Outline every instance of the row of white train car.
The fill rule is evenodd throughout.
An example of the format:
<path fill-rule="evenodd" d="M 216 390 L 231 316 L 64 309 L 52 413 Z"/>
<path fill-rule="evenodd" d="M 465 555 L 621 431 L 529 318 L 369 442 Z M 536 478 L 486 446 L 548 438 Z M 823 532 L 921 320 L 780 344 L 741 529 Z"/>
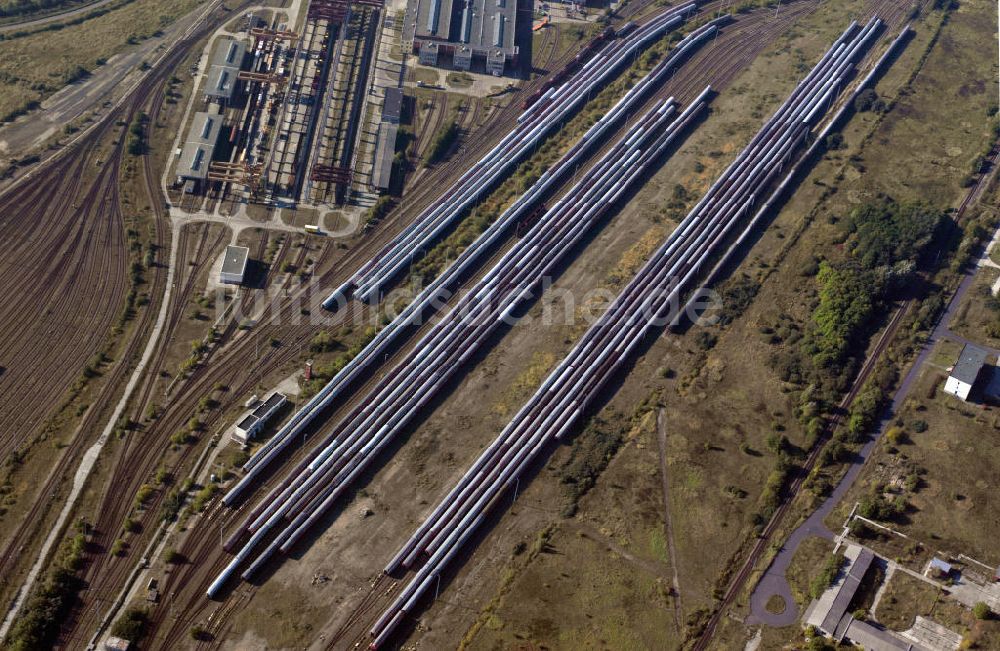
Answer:
<path fill-rule="evenodd" d="M 233 560 L 208 591 L 213 597 L 262 542 L 277 532 L 267 549 L 242 573 L 246 579 L 278 549 L 287 552 L 298 539 L 340 496 L 420 410 L 507 319 L 514 308 L 528 300 L 528 294 L 593 227 L 628 187 L 645 180 L 648 170 L 704 107 L 709 92 L 707 88 L 685 111 L 675 118 L 676 106 L 672 100 L 656 106 L 637 123 L 563 199 L 556 203 L 416 345 L 411 352 L 342 418 L 309 455 L 263 498 L 225 545 L 229 551 L 240 549 Z M 632 100 L 648 95 L 649 83 L 635 85 L 620 106 L 632 107 Z M 717 27 L 709 24 L 693 33 L 676 51 L 711 35 Z M 667 58 L 649 74 L 652 79 L 661 80 L 671 64 Z M 247 533 L 252 534 L 248 542 L 239 544 Z"/>
<path fill-rule="evenodd" d="M 246 475 L 224 496 L 224 504 L 231 506 L 248 490 L 316 418 L 328 408 L 374 364 L 384 359 L 386 353 L 426 314 L 435 308 L 463 278 L 486 258 L 517 223 L 531 213 L 548 193 L 575 171 L 595 145 L 599 145 L 611 130 L 617 127 L 625 117 L 633 111 L 648 89 L 658 84 L 683 57 L 714 31 L 716 21 L 686 38 L 651 74 L 656 79 L 654 84 L 642 82 L 628 93 L 585 134 L 583 138 L 510 207 L 398 316 L 378 333 L 374 339 L 282 426 L 275 436 L 255 452 L 242 468 Z M 675 9 L 664 14 L 670 19 L 656 18 L 651 23 L 668 29 L 679 24 Z M 341 289 L 337 289 L 335 302 L 346 300 Z M 619 42 L 614 41 L 605 48 L 620 49 Z M 601 58 L 609 56 L 602 51 Z M 633 34 L 643 34 L 642 29 Z"/>
<path fill-rule="evenodd" d="M 608 379 L 621 370 L 650 332 L 671 323 L 683 296 L 690 294 L 705 262 L 716 259 L 740 227 L 751 228 L 759 214 L 748 220 L 760 197 L 771 195 L 760 210 L 765 210 L 786 190 L 797 170 L 797 162 L 790 171 L 784 167 L 805 149 L 806 137 L 821 120 L 845 87 L 854 68 L 872 44 L 882 25 L 876 17 L 861 29 L 854 22 L 837 41 L 632 280 L 597 323 L 593 325 L 560 364 L 385 567 L 386 574 L 420 566 L 417 572 L 371 628 L 372 649 L 380 647 L 427 593 L 507 491 L 513 488 L 521 475 L 576 424 L 583 413 L 597 402 Z M 855 87 L 852 97 L 871 81 L 906 37 L 906 28 L 867 77 Z M 844 112 L 840 110 L 819 135 L 825 135 Z M 783 182 L 773 184 L 785 172 Z"/>
<path fill-rule="evenodd" d="M 680 26 L 685 16 L 697 8 L 693 1 L 664 12 L 623 38 L 612 40 L 562 85 L 548 90 L 539 101 L 522 114 L 516 126 L 479 161 L 468 169 L 458 182 L 397 235 L 382 251 L 359 269 L 347 283 L 336 290 L 327 300 L 326 306 L 334 305 L 352 290 L 355 297 L 366 302 L 378 302 L 383 288 L 458 219 L 509 176 L 515 166 L 527 158 L 544 139 L 558 128 L 639 53 L 669 31 Z"/>

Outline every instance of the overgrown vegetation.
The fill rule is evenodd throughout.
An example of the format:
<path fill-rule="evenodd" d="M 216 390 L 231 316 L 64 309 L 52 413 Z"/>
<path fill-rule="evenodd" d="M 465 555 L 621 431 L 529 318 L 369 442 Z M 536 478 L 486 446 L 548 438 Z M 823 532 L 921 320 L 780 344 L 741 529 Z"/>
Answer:
<path fill-rule="evenodd" d="M 595 417 L 575 440 L 569 457 L 558 471 L 559 478 L 564 487 L 565 502 L 562 515 L 569 517 L 575 514 L 579 500 L 594 484 L 601 473 L 621 446 L 625 439 L 625 431 L 623 425 L 607 422 Z M 616 419 L 616 423 L 623 422 Z"/>
<path fill-rule="evenodd" d="M 310 381 L 303 382 L 300 399 L 304 400 L 314 395 L 365 347 L 376 335 L 378 330 L 374 325 L 366 330 L 361 338 L 351 346 L 337 355 L 329 362 L 315 365 Z M 331 351 L 342 346 L 338 340 L 327 332 L 324 337 L 316 336 L 310 346 L 319 346 Z"/>
<path fill-rule="evenodd" d="M 943 213 L 923 204 L 899 204 L 887 197 L 879 201 L 864 204 L 853 210 L 846 221 L 845 260 L 833 263 L 822 261 L 816 279 L 819 291 L 819 300 L 805 346 L 816 367 L 825 368 L 843 362 L 849 350 L 858 350 L 857 345 L 869 331 L 873 315 L 890 300 L 897 297 L 913 276 L 922 253 L 941 224 Z"/>
<path fill-rule="evenodd" d="M 143 112 L 139 110 L 134 117 L 129 127 L 129 132 L 127 149 L 129 154 L 136 156 L 146 153 L 146 141 L 145 134 L 148 121 L 148 116 Z"/>
<path fill-rule="evenodd" d="M 427 151 L 427 159 L 429 163 L 435 163 L 443 160 L 445 156 L 456 141 L 460 133 L 459 125 L 455 121 L 451 121 L 439 130 L 430 144 Z"/>
<path fill-rule="evenodd" d="M 827 560 L 820 572 L 810 581 L 810 595 L 817 600 L 828 588 L 832 586 L 844 562 L 844 557 L 839 554 L 832 554 Z"/>
<path fill-rule="evenodd" d="M 883 521 L 892 521 L 906 510 L 906 499 L 901 495 L 890 497 L 877 488 L 861 499 L 858 506 L 858 514 L 870 520 Z"/>
<path fill-rule="evenodd" d="M 143 609 L 133 607 L 128 609 L 113 625 L 111 631 L 113 635 L 130 641 L 134 643 L 138 641 L 144 636 L 146 628 L 149 622 L 148 613 Z"/>
<path fill-rule="evenodd" d="M 394 204 L 392 198 L 388 195 L 381 195 L 378 199 L 367 211 L 365 215 L 365 219 L 364 223 L 366 227 L 372 226 L 382 219 L 385 215 L 389 213 Z"/>
<path fill-rule="evenodd" d="M 58 636 L 61 623 L 68 615 L 76 599 L 77 592 L 84 586 L 76 574 L 82 563 L 86 542 L 84 533 L 80 531 L 64 543 L 61 552 L 57 555 L 47 578 L 41 581 L 25 603 L 21 615 L 15 622 L 3 646 L 12 651 L 31 651 L 53 647 Z"/>

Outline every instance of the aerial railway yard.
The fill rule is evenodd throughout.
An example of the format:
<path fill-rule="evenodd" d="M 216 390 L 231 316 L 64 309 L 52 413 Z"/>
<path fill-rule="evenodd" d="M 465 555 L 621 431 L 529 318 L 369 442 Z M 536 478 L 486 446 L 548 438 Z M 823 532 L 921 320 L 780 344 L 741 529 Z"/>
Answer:
<path fill-rule="evenodd" d="M 629 8 L 638 27 L 602 34 L 576 64 L 576 51 L 550 60 L 549 71 L 568 70 L 557 84 L 543 76 L 512 95 L 462 145 L 462 152 L 421 172 L 420 183 L 406 186 L 403 205 L 344 251 L 324 240 L 263 229 L 249 256 L 260 261 L 281 237 L 260 284 L 280 287 L 284 295 L 271 302 L 252 289 L 236 290 L 233 303 L 255 316 L 252 331 L 226 319 L 213 344 L 186 378 L 178 378 L 165 402 L 155 376 L 168 368 L 168 345 L 161 341 L 127 411 L 136 422 L 155 403 L 163 413 L 140 432 L 127 432 L 97 502 L 84 574 L 88 587 L 60 635 L 63 646 L 83 646 L 101 629 L 159 524 L 159 510 L 169 491 L 161 489 L 136 513 L 132 498 L 159 466 L 174 433 L 184 428 L 204 397 L 213 394 L 220 404 L 203 417 L 203 441 L 221 433 L 244 398 L 296 368 L 315 333 L 375 310 L 383 294 L 402 280 L 413 261 L 431 249 L 532 154 L 551 128 L 566 122 L 644 50 L 694 15 L 700 24 L 633 91 L 621 116 L 609 112 L 591 131 L 596 145 L 575 144 L 415 299 L 247 461 L 236 478 L 171 540 L 185 560 L 161 579 L 160 602 L 150 611 L 150 648 L 178 648 L 190 643 L 189 631 L 196 624 L 221 643 L 262 582 L 282 569 L 278 554 L 309 548 L 310 528 L 330 524 L 329 512 L 373 477 L 423 410 L 430 409 L 460 380 L 452 376 L 496 341 L 495 329 L 526 300 L 535 281 L 588 241 L 587 232 L 611 219 L 601 213 L 637 188 L 702 119 L 712 93 L 723 93 L 759 53 L 817 4 L 806 0 L 782 6 L 780 14 L 756 10 L 710 24 L 722 3 L 664 11 L 639 2 Z M 523 469 L 597 401 L 601 382 L 629 358 L 623 338 L 638 345 L 647 326 L 624 308 L 649 302 L 656 275 L 678 267 L 693 278 L 705 275 L 734 234 L 720 230 L 727 215 L 745 221 L 779 179 L 775 164 L 801 154 L 810 128 L 848 101 L 851 69 L 870 70 L 875 42 L 898 33 L 910 8 L 899 2 L 870 7 L 885 23 L 862 23 L 840 39 L 850 44 L 828 54 L 781 109 L 809 126 L 788 128 L 771 120 L 703 200 L 622 294 L 620 313 L 613 308 L 546 382 L 555 395 L 535 395 L 384 570 L 397 577 L 402 564 L 416 571 L 411 583 L 379 578 L 367 597 L 350 588 L 328 645 L 340 649 L 358 642 L 382 647 L 460 555 L 473 551 L 462 546 Z M 251 71 L 242 78 L 245 105 L 226 108 L 230 159 L 212 167 L 198 193 L 170 187 L 171 212 L 215 215 L 177 230 L 178 270 L 163 332 L 176 332 L 227 236 L 238 236 L 210 223 L 248 201 L 282 205 L 344 204 L 356 179 L 350 170 L 367 88 L 367 64 L 382 8 L 363 4 L 307 13 L 303 29 L 276 19 L 251 37 Z M 52 173 L 64 178 L 66 191 L 52 194 L 65 214 L 77 192 L 94 217 L 112 220 L 81 241 L 77 266 L 53 270 L 53 285 L 91 269 L 104 312 L 84 342 L 59 335 L 60 348 L 24 343 L 12 354 L 80 367 L 113 322 L 128 288 L 126 256 L 88 252 L 125 249 L 114 191 L 122 150 L 118 147 L 91 188 L 82 188 L 83 155 L 64 156 L 4 200 L 11 206 L 32 206 Z M 25 382 L 25 400 L 0 415 L 7 423 L 40 421 L 43 409 L 67 388 L 46 386 L 47 395 Z M 151 303 L 139 316 L 137 332 L 151 328 L 167 273 L 160 267 L 149 276 Z M 108 553 L 126 517 L 140 522 L 124 559 Z M 84 436 L 72 440 L 45 492 L 69 471 L 84 448 Z M 425 318 L 446 291 L 458 294 L 446 303 L 459 310 L 430 325 Z M 286 262 L 294 269 L 305 268 L 307 256 L 316 260 L 310 285 L 278 273 Z M 0 574 L 7 577 L 25 560 L 11 541 L 1 561 Z M 183 446 L 174 463 L 188 472 L 201 454 L 198 446 Z M 157 206 L 156 239 L 166 246 L 171 216 Z M 428 140 L 449 114 L 442 107 L 416 139 Z M 68 301 L 67 323 L 91 313 L 90 304 Z M 39 242 L 22 236 L 13 252 L 30 256 Z M 145 172 L 151 199 L 160 195 L 148 155 Z M 29 540 L 37 522 L 27 517 L 15 537 Z M 595 65 L 592 57 L 618 54 L 623 65 Z M 120 387 L 128 368 L 119 363 L 107 385 Z M 138 354 L 142 337 L 136 334 L 122 360 Z M 102 424 L 97 410 L 80 429 L 92 431 Z M 566 391 L 585 384 L 589 391 L 574 400 Z M 479 101 L 463 123 L 478 123 Z M 148 108 L 153 122 L 160 103 L 154 96 Z M 70 242 L 72 230 L 46 233 Z M 550 429 L 525 427 L 529 422 L 550 424 Z M 94 143 L 114 129 L 110 120 Z M 61 302 L 56 288 L 49 304 Z"/>
<path fill-rule="evenodd" d="M 201 566 L 207 560 L 213 557 L 211 552 L 203 548 L 203 545 L 214 545 L 216 540 L 214 535 L 208 533 L 204 535 L 192 534 L 191 546 L 186 546 L 185 549 L 193 549 L 192 557 L 197 558 L 199 562 L 191 564 Z M 220 521 L 221 526 L 228 531 L 238 530 L 237 525 L 241 522 L 245 522 L 248 516 L 244 514 L 245 509 L 241 508 L 239 512 L 230 514 L 221 509 L 213 511 L 211 517 Z M 222 613 L 230 613 L 238 608 L 237 604 L 241 604 L 250 598 L 250 594 L 246 589 L 237 587 L 220 611 Z M 725 74 L 733 75 L 738 70 L 741 64 L 738 60 L 734 62 L 732 58 L 726 58 L 727 66 L 719 66 Z M 678 73 L 677 84 L 686 89 L 693 87 L 694 80 L 698 77 L 691 75 L 686 77 Z M 211 566 L 214 572 L 222 571 L 225 561 L 224 555 L 221 559 L 212 561 Z M 182 631 L 170 633 L 165 642 L 168 646 L 170 641 L 177 642 L 180 638 Z M 190 590 L 194 589 L 190 577 L 180 576 L 175 579 L 187 586 L 191 586 Z M 185 610 L 181 618 L 191 618 L 195 613 Z M 727 43 L 724 39 L 725 30 L 723 30 L 720 40 L 720 47 Z M 184 599 L 188 603 L 197 599 L 193 595 Z M 304 462 L 300 462 L 297 467 L 300 471 L 305 469 Z M 761 38 L 761 47 L 765 41 L 766 36 Z M 687 66 L 679 68 L 682 72 L 687 70 Z M 354 304 L 350 304 L 346 309 L 351 310 Z M 733 27 L 742 27 L 739 22 Z M 328 493 L 323 497 L 329 497 L 333 493 Z M 284 440 L 279 436 L 277 442 Z M 384 588 L 385 584 L 381 582 L 379 584 Z M 193 566 L 191 572 L 196 572 Z M 753 27 L 748 27 L 749 32 Z M 271 501 L 266 504 L 273 504 Z"/>
<path fill-rule="evenodd" d="M 150 74 L 135 90 L 134 95 L 65 150 L 54 155 L 41 172 L 20 180 L 3 194 L 2 221 L 8 248 L 4 278 L 10 300 L 4 302 L 4 371 L 0 379 L 5 394 L 5 438 L 2 444 L 4 458 L 11 459 L 31 447 L 42 419 L 53 417 L 52 407 L 61 405 L 68 386 L 103 345 L 110 329 L 125 308 L 124 299 L 128 288 L 129 258 L 122 225 L 123 218 L 118 192 L 122 136 L 132 118 L 143 108 L 155 120 L 163 102 L 165 72 L 177 66 L 186 52 L 203 34 L 207 25 L 189 34 L 164 56 L 159 74 Z M 86 434 L 98 429 L 107 412 L 89 408 L 76 430 L 85 434 L 72 436 L 44 484 L 37 486 L 39 498 L 19 524 L 4 537 L 0 574 L 8 577 L 36 532 L 31 529 L 44 522 L 46 499 L 76 463 L 89 442 Z M 155 265 L 144 275 L 150 298 L 148 309 L 141 310 L 132 327 L 134 331 L 109 365 L 98 401 L 112 400 L 153 323 L 167 276 L 164 269 Z M 42 297 L 26 278 L 37 266 L 39 246 L 64 259 L 63 265 L 41 271 L 49 274 Z M 39 335 L 24 327 L 25 316 L 36 323 L 60 323 L 59 330 Z M 151 228 L 157 242 L 168 242 L 168 228 L 162 219 L 152 219 Z M 25 373 L 49 379 L 45 385 L 16 381 Z M 145 160 L 149 196 L 155 196 L 156 183 Z M 99 290 L 98 295 L 80 296 L 80 282 Z M 31 310 L 45 308 L 46 318 L 30 319 Z M 93 217 L 87 220 L 76 219 L 81 212 Z M 15 398 L 22 389 L 31 389 L 24 396 Z M 110 148 L 106 142 L 111 137 L 118 139 Z"/>

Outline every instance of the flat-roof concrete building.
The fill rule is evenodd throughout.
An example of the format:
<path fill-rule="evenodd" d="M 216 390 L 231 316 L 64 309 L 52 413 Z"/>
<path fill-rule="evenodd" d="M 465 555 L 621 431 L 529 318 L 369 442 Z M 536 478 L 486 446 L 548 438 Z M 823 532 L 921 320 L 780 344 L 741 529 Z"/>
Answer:
<path fill-rule="evenodd" d="M 386 122 L 399 123 L 401 118 L 403 99 L 404 95 L 402 89 L 394 87 L 386 88 L 385 93 L 382 111 L 382 120 Z"/>
<path fill-rule="evenodd" d="M 206 178 L 210 162 L 213 156 L 222 126 L 222 115 L 205 112 L 200 112 L 195 114 L 189 131 L 187 140 L 181 151 L 176 170 L 177 181 L 193 180 L 200 181 Z"/>
<path fill-rule="evenodd" d="M 422 64 L 435 66 L 441 64 L 441 55 L 448 55 L 454 68 L 465 70 L 471 69 L 474 60 L 482 60 L 486 71 L 497 76 L 504 74 L 507 65 L 516 63 L 518 51 L 515 41 L 515 23 L 517 16 L 517 0 L 409 0 L 404 23 L 404 40 L 410 41 Z"/>
<path fill-rule="evenodd" d="M 911 632 L 898 633 L 869 622 L 855 619 L 849 610 L 865 576 L 874 563 L 884 563 L 868 548 L 848 544 L 844 554 L 845 567 L 841 568 L 835 581 L 822 595 L 808 606 L 804 615 L 804 623 L 815 627 L 823 634 L 831 637 L 838 644 L 851 642 L 871 651 L 929 651 L 929 648 L 918 642 Z M 919 617 L 911 631 L 916 633 L 918 628 L 929 631 L 935 638 L 950 642 L 940 648 L 956 648 L 961 638 L 947 629 Z"/>
<path fill-rule="evenodd" d="M 968 400 L 973 387 L 979 379 L 988 356 L 988 351 L 972 344 L 967 344 L 963 349 L 957 362 L 950 373 L 944 388 L 945 392 L 956 396 L 964 401 Z"/>
<path fill-rule="evenodd" d="M 395 153 L 395 143 L 398 131 L 398 125 L 393 122 L 381 122 L 378 135 L 372 177 L 372 185 L 381 190 L 387 190 L 390 186 L 392 169 Z"/>
<path fill-rule="evenodd" d="M 217 41 L 212 56 L 204 92 L 206 99 L 225 102 L 231 99 L 237 83 L 237 76 L 243 64 L 243 60 L 246 52 L 246 46 L 242 41 L 230 38 L 222 38 Z"/>
<path fill-rule="evenodd" d="M 234 427 L 231 438 L 241 445 L 246 445 L 288 400 L 282 393 L 275 392 L 264 401 L 259 404 L 253 409 L 244 414 Z"/>
<path fill-rule="evenodd" d="M 847 613 L 847 609 L 860 584 L 863 577 L 870 567 L 875 557 L 871 551 L 863 547 L 851 546 L 845 551 L 844 564 L 833 584 L 815 601 L 811 604 L 805 615 L 805 623 L 814 626 L 826 635 L 836 636 L 838 626 Z"/>
<path fill-rule="evenodd" d="M 220 282 L 230 284 L 242 284 L 244 279 L 248 263 L 249 247 L 231 246 L 227 246 L 220 276 Z"/>

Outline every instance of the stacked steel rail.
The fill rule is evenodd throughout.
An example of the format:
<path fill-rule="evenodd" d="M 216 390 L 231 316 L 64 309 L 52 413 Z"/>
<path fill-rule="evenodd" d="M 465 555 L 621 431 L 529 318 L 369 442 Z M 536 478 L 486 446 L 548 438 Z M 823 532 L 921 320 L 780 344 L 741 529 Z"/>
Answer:
<path fill-rule="evenodd" d="M 708 88 L 679 115 L 673 98 L 660 102 L 642 116 L 569 193 L 554 205 L 424 337 L 393 371 L 385 376 L 300 464 L 259 503 L 225 545 L 231 551 L 247 532 L 253 534 L 207 591 L 213 598 L 261 542 L 274 535 L 270 544 L 241 575 L 247 580 L 278 550 L 287 552 L 378 457 L 410 421 L 479 348 L 509 319 L 512 313 L 608 211 L 626 190 L 644 181 L 652 167 L 707 104 Z"/>
<path fill-rule="evenodd" d="M 243 466 L 245 475 L 224 497 L 224 504 L 231 506 L 298 437 L 315 418 L 326 409 L 374 363 L 382 359 L 425 313 L 437 306 L 460 280 L 485 259 L 516 223 L 532 213 L 546 195 L 570 177 L 590 152 L 607 138 L 629 114 L 636 110 L 651 89 L 663 83 L 674 68 L 678 65 L 696 48 L 713 36 L 719 21 L 714 21 L 693 31 L 589 129 L 579 141 L 533 184 L 531 188 L 498 217 L 479 238 L 463 251 L 456 260 L 431 283 L 391 322 L 387 325 L 264 445 Z"/>
<path fill-rule="evenodd" d="M 669 30 L 679 27 L 687 14 L 697 8 L 694 1 L 663 13 L 624 38 L 612 40 L 565 83 L 548 91 L 520 117 L 517 126 L 479 161 L 466 171 L 448 191 L 405 228 L 377 255 L 364 265 L 343 285 L 332 294 L 326 304 L 332 304 L 352 290 L 359 300 L 370 302 L 379 300 L 382 289 L 422 251 L 508 175 L 512 168 L 529 156 L 539 144 L 640 52 Z"/>
<path fill-rule="evenodd" d="M 381 646 L 430 588 L 486 518 L 491 509 L 552 442 L 565 436 L 588 407 L 594 404 L 607 380 L 623 366 L 651 330 L 666 325 L 683 291 L 688 291 L 705 263 L 723 246 L 731 228 L 740 223 L 753 205 L 779 175 L 783 165 L 805 146 L 806 136 L 823 117 L 880 28 L 881 21 L 874 17 L 862 30 L 852 24 L 630 282 L 606 312 L 588 331 L 524 406 L 386 566 L 386 574 L 413 567 L 424 557 L 428 559 L 371 629 L 372 649 Z"/>

